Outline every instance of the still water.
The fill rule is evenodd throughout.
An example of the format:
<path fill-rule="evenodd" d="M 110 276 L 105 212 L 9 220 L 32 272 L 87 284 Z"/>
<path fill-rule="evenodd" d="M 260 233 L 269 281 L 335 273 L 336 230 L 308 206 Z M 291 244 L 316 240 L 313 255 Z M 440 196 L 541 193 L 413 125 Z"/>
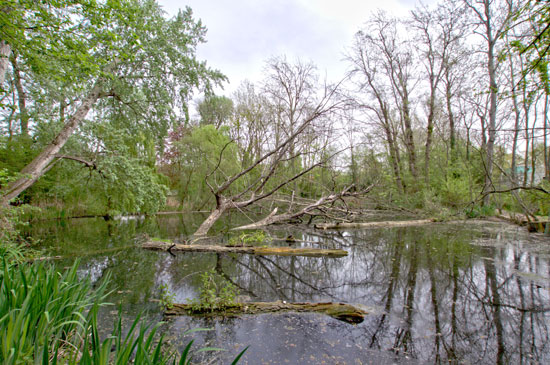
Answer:
<path fill-rule="evenodd" d="M 127 321 L 144 310 L 150 320 L 162 320 L 158 301 L 162 286 L 174 295 L 174 302 L 187 302 L 196 297 L 200 286 L 200 273 L 213 269 L 234 283 L 243 298 L 254 301 L 332 301 L 352 303 L 370 312 L 363 323 L 351 325 L 321 314 L 291 313 L 252 315 L 239 318 L 213 318 L 181 317 L 169 319 L 163 326 L 166 337 L 175 348 L 181 348 L 193 338 L 197 349 L 204 346 L 222 347 L 227 351 L 196 354 L 195 361 L 209 363 L 228 363 L 246 346 L 250 346 L 240 363 L 247 364 L 372 364 L 462 363 L 467 364 L 506 363 L 549 364 L 550 357 L 550 238 L 540 235 L 527 233 L 524 228 L 497 222 L 477 221 L 454 223 L 435 223 L 428 226 L 340 231 L 323 231 L 302 227 L 269 229 L 270 236 L 284 238 L 291 234 L 301 242 L 291 243 L 296 247 L 343 248 L 350 254 L 343 258 L 288 257 L 181 253 L 173 256 L 168 253 L 148 251 L 139 248 L 139 242 L 147 235 L 181 242 L 198 226 L 202 217 L 195 215 L 164 215 L 155 217 L 122 219 L 108 222 L 101 219 L 81 219 L 32 223 L 27 232 L 52 254 L 66 257 L 56 262 L 60 267 L 70 265 L 74 259 L 80 258 L 80 273 L 96 282 L 110 274 L 113 306 L 104 312 L 104 326 L 109 327 L 119 304 Z M 218 225 L 218 232 L 239 224 L 226 220 Z M 191 328 L 210 328 L 207 332 L 184 333 Z M 228 239 L 228 234 L 219 234 L 220 243 Z"/>

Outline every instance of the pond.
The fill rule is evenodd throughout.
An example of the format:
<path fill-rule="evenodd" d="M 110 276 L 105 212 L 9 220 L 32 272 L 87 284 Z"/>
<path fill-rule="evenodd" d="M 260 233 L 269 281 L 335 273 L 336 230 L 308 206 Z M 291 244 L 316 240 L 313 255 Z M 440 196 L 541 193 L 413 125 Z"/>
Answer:
<path fill-rule="evenodd" d="M 250 346 L 240 363 L 247 364 L 412 364 L 428 362 L 477 363 L 550 363 L 550 238 L 540 235 L 527 233 L 524 228 L 498 222 L 478 221 L 433 224 L 415 227 L 338 231 L 323 231 L 305 227 L 269 229 L 272 236 L 283 238 L 291 234 L 299 241 L 291 244 L 296 247 L 344 248 L 349 256 L 338 258 L 261 256 L 231 254 L 179 253 L 174 256 L 168 253 L 142 250 L 138 243 L 145 235 L 182 241 L 199 225 L 202 216 L 177 214 L 143 218 L 126 218 L 107 222 L 102 219 L 81 219 L 35 222 L 26 231 L 52 254 L 67 257 L 56 262 L 60 267 L 70 265 L 74 259 L 80 258 L 80 275 L 89 275 L 94 283 L 110 274 L 112 294 L 109 301 L 116 304 L 104 312 L 103 322 L 109 328 L 120 304 L 127 322 L 139 312 L 146 311 L 150 320 L 162 320 L 158 299 L 163 287 L 173 294 L 175 302 L 182 303 L 197 297 L 201 283 L 200 273 L 214 268 L 238 286 L 241 297 L 254 301 L 329 301 L 351 303 L 369 312 L 363 323 L 352 325 L 321 314 L 309 313 L 291 313 L 250 315 L 237 318 L 216 318 L 180 317 L 168 319 L 163 328 L 170 343 L 181 350 L 189 340 L 195 339 L 195 349 L 205 346 L 221 347 L 228 351 L 196 354 L 196 362 L 228 363 L 246 346 Z M 217 227 L 218 232 L 239 224 L 226 220 Z M 184 333 L 192 328 L 210 328 L 207 332 Z M 220 235 L 220 241 L 227 241 L 227 235 Z"/>

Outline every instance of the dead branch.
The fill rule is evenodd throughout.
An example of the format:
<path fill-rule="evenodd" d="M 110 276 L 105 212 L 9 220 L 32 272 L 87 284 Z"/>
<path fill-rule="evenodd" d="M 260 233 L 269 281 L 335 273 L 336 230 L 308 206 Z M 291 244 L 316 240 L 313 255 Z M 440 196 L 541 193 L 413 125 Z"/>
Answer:
<path fill-rule="evenodd" d="M 234 228 L 231 230 L 242 230 L 255 229 L 266 226 L 291 220 L 306 215 L 312 215 L 314 210 L 318 210 L 324 206 L 332 203 L 346 196 L 357 196 L 366 194 L 372 189 L 373 185 L 359 192 L 351 193 L 350 191 L 355 185 L 350 185 L 340 192 L 321 197 L 315 202 L 308 205 L 296 212 L 290 212 L 279 214 L 277 216 L 277 208 L 269 215 L 260 221 L 250 224 Z"/>

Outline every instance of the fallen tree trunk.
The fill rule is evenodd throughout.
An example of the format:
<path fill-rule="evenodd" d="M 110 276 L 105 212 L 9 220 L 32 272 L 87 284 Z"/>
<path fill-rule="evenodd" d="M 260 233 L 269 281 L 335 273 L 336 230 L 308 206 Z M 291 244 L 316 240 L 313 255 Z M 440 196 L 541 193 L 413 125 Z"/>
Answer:
<path fill-rule="evenodd" d="M 218 316 L 222 315 L 227 317 L 243 315 L 268 313 L 287 312 L 313 312 L 326 314 L 334 318 L 348 323 L 355 324 L 363 322 L 366 312 L 350 304 L 326 302 L 322 303 L 311 303 L 307 302 L 295 303 L 287 303 L 280 300 L 275 302 L 256 302 L 238 303 L 218 310 L 210 311 L 206 311 L 203 309 L 195 310 L 191 304 L 174 304 L 163 313 L 167 316 L 191 315 L 212 316 Z"/>
<path fill-rule="evenodd" d="M 229 246 L 207 245 L 189 245 L 169 243 L 161 241 L 149 241 L 142 245 L 143 249 L 166 251 L 172 253 L 173 251 L 186 252 L 201 252 L 224 253 L 236 253 L 258 255 L 265 256 L 269 255 L 288 256 L 326 257 L 340 257 L 347 256 L 347 251 L 339 249 L 296 248 L 286 247 L 266 247 L 244 246 Z"/>
<path fill-rule="evenodd" d="M 550 220 L 546 217 L 542 216 L 532 216 L 536 219 L 532 219 L 528 215 L 517 213 L 502 211 L 495 217 L 520 225 L 524 226 L 523 225 L 527 226 L 528 231 L 533 232 L 537 232 L 544 233 L 546 226 L 550 224 Z"/>
<path fill-rule="evenodd" d="M 316 201 L 308 205 L 296 212 L 290 212 L 279 214 L 277 214 L 277 208 L 274 209 L 268 216 L 257 222 L 231 229 L 234 230 L 248 230 L 257 229 L 269 225 L 285 222 L 306 215 L 314 215 L 313 211 L 320 209 L 324 206 L 334 203 L 337 200 L 347 196 L 353 196 L 366 194 L 371 190 L 374 185 L 372 185 L 362 191 L 354 193 L 350 193 L 350 191 L 354 186 L 352 185 L 347 187 L 342 191 L 338 193 L 334 193 L 320 198 Z"/>
<path fill-rule="evenodd" d="M 329 229 L 352 228 L 384 228 L 399 227 L 414 226 L 428 224 L 438 221 L 434 219 L 423 219 L 421 220 L 395 221 L 372 222 L 340 223 L 341 222 L 333 223 L 320 223 L 315 225 L 315 228 L 320 229 Z"/>

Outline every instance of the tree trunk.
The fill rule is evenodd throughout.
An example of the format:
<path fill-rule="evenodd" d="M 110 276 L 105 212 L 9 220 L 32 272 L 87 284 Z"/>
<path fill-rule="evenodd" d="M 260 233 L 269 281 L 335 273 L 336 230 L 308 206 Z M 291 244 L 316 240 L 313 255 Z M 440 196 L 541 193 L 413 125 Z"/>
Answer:
<path fill-rule="evenodd" d="M 410 110 L 408 94 L 408 90 L 404 87 L 403 94 L 403 108 L 402 113 L 405 132 L 405 136 L 404 137 L 408 155 L 409 168 L 412 176 L 416 179 L 418 178 L 418 174 L 416 166 L 416 154 L 415 150 L 414 137 L 412 127 L 412 123 L 410 114 Z"/>
<path fill-rule="evenodd" d="M 399 190 L 402 194 L 405 191 L 404 186 L 402 179 L 400 170 L 399 157 L 399 151 L 398 151 L 391 131 L 389 127 L 385 127 L 386 136 L 388 141 L 388 145 L 393 172 L 396 179 L 396 184 Z"/>
<path fill-rule="evenodd" d="M 526 147 L 524 155 L 524 164 L 523 179 L 522 183 L 523 185 L 527 185 L 528 178 L 529 162 L 530 137 L 529 128 L 529 120 L 527 116 L 525 116 L 525 139 Z"/>
<path fill-rule="evenodd" d="M 514 85 L 512 92 L 512 98 L 515 116 L 515 125 L 514 130 L 512 151 L 511 170 L 511 177 L 514 185 L 518 185 L 517 174 L 517 148 L 519 135 L 520 123 L 520 113 L 515 87 L 515 82 L 513 66 L 513 62 L 510 62 L 511 79 L 512 85 Z"/>
<path fill-rule="evenodd" d="M 427 123 L 427 132 L 425 148 L 425 166 L 424 164 L 425 182 L 428 187 L 430 181 L 429 174 L 430 152 L 431 148 L 433 131 L 434 127 L 435 101 L 435 88 L 432 88 L 429 103 L 429 111 Z"/>
<path fill-rule="evenodd" d="M 11 49 L 10 45 L 3 40 L 0 40 L 0 88 L 2 88 L 5 81 L 5 75 L 6 75 L 9 63 L 9 56 L 11 53 Z"/>
<path fill-rule="evenodd" d="M 496 40 L 492 36 L 491 24 L 488 19 L 486 23 L 488 43 L 488 67 L 490 96 L 489 118 L 488 133 L 488 138 L 486 148 L 486 171 L 484 187 L 484 192 L 490 191 L 492 184 L 493 163 L 494 155 L 494 145 L 496 138 L 496 124 L 497 102 L 497 94 L 498 88 L 496 80 L 496 70 L 494 50 Z M 486 195 L 483 201 L 483 205 L 488 205 L 489 203 L 490 195 Z M 486 14 L 489 14 L 489 5 L 487 0 L 485 0 L 486 4 Z"/>
<path fill-rule="evenodd" d="M 29 117 L 26 106 L 26 94 L 22 85 L 21 79 L 20 72 L 17 62 L 17 57 L 15 53 L 11 59 L 14 75 L 15 85 L 17 90 L 19 111 L 20 129 L 21 135 L 28 136 L 28 127 Z"/>
<path fill-rule="evenodd" d="M 59 133 L 49 145 L 44 148 L 42 152 L 21 171 L 21 177 L 15 181 L 9 184 L 7 190 L 1 198 L 1 205 L 6 206 L 10 201 L 36 182 L 43 174 L 48 165 L 52 162 L 56 155 L 61 149 L 85 117 L 91 108 L 100 97 L 102 89 L 102 80 L 98 80 L 74 114 L 67 122 Z"/>
<path fill-rule="evenodd" d="M 451 158 L 451 162 L 456 161 L 456 141 L 455 122 L 454 115 L 452 109 L 452 86 L 450 81 L 448 67 L 445 71 L 445 80 L 446 82 L 445 89 L 446 105 L 448 114 L 450 134 L 450 142 Z"/>
<path fill-rule="evenodd" d="M 217 198 L 217 206 L 203 222 L 194 234 L 194 236 L 203 236 L 207 235 L 207 234 L 210 229 L 215 223 L 229 207 L 230 202 L 225 200 L 221 198 Z"/>
<path fill-rule="evenodd" d="M 548 128 L 548 93 L 545 93 L 545 101 L 543 121 L 544 139 L 543 149 L 544 153 L 544 162 L 545 172 L 544 176 L 547 181 L 550 181 L 550 156 L 548 150 L 547 138 Z"/>

